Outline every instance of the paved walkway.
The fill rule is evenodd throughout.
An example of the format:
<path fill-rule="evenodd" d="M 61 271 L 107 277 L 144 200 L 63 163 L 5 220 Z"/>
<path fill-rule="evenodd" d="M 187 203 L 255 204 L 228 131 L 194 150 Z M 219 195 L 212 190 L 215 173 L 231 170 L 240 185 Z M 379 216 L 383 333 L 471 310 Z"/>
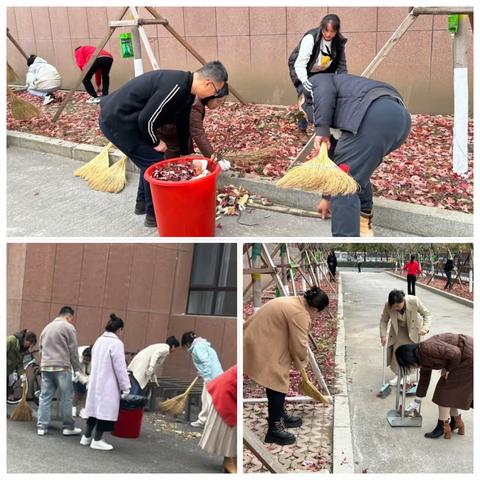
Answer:
<path fill-rule="evenodd" d="M 43 437 L 37 436 L 34 423 L 7 421 L 7 473 L 14 473 L 220 473 L 223 458 L 209 456 L 198 447 L 199 436 L 198 432 L 189 432 L 190 427 L 182 423 L 177 428 L 186 431 L 183 435 L 166 431 L 160 425 L 149 422 L 147 418 L 150 414 L 146 413 L 143 422 L 141 436 L 137 439 L 123 439 L 106 434 L 105 439 L 114 446 L 114 450 L 109 452 L 92 450 L 79 444 L 80 437 L 63 437 L 61 433 L 61 423 L 54 420 L 47 436 Z M 85 421 L 77 419 L 76 425 L 83 428 Z M 14 407 L 8 407 L 9 413 Z"/>
<path fill-rule="evenodd" d="M 74 170 L 83 164 L 65 157 L 14 147 L 8 147 L 7 154 L 7 235 L 11 237 L 33 236 L 38 237 L 158 237 L 157 230 L 143 227 L 144 216 L 135 216 L 133 212 L 138 182 L 138 174 L 127 172 L 127 185 L 120 194 L 111 194 L 90 190 L 83 180 L 73 176 Z M 309 237 L 330 236 L 330 221 L 309 218 L 257 209 L 250 209 L 241 216 L 223 217 L 216 223 L 222 226 L 216 229 L 216 237 L 265 236 L 304 236 Z M 409 235 L 400 232 L 377 228 L 376 232 L 377 236 L 392 236 Z"/>
<path fill-rule="evenodd" d="M 406 289 L 406 283 L 383 273 L 359 273 L 343 272 L 343 279 L 345 328 L 346 334 L 347 368 L 354 454 L 355 472 L 382 473 L 473 473 L 473 410 L 462 413 L 466 426 L 466 436 L 454 434 L 450 440 L 424 438 L 424 433 L 433 429 L 438 420 L 438 408 L 431 400 L 439 373 L 434 371 L 426 400 L 422 404 L 423 426 L 419 428 L 391 427 L 386 419 L 386 412 L 395 407 L 394 391 L 385 399 L 376 398 L 382 379 L 382 350 L 379 339 L 379 319 L 389 291 L 395 288 Z M 418 289 L 418 295 L 433 314 L 433 320 L 430 335 L 446 332 L 463 333 L 473 336 L 473 309 L 423 289 Z M 393 377 L 390 371 L 387 380 Z"/>
<path fill-rule="evenodd" d="M 331 471 L 333 407 L 312 402 L 300 403 L 289 402 L 288 407 L 289 414 L 301 416 L 303 423 L 301 427 L 288 430 L 297 436 L 296 443 L 292 445 L 282 446 L 274 444 L 264 444 L 270 453 L 275 456 L 276 460 L 289 471 L 304 472 Z M 267 403 L 246 403 L 243 408 L 244 424 L 263 441 L 268 428 L 267 419 Z M 261 463 L 248 449 L 244 448 L 243 464 L 245 473 L 263 473 L 268 472 Z"/>

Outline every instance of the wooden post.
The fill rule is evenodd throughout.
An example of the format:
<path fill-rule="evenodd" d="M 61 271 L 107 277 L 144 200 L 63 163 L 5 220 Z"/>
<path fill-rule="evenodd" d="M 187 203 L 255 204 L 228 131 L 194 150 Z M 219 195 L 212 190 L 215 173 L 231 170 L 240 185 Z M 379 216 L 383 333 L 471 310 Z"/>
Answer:
<path fill-rule="evenodd" d="M 8 27 L 7 27 L 6 31 L 7 35 L 8 38 L 21 54 L 27 61 L 29 57 L 21 47 L 15 39 L 11 34 Z"/>
<path fill-rule="evenodd" d="M 130 11 L 131 11 L 134 18 L 137 22 L 138 26 L 137 27 L 138 33 L 143 44 L 148 57 L 153 69 L 154 70 L 158 70 L 159 66 L 155 56 L 146 32 L 142 24 L 148 24 L 150 19 L 140 19 L 137 11 L 135 7 L 130 7 Z M 166 23 L 169 23 L 165 20 L 152 19 L 151 21 Z M 142 74 L 143 72 L 143 64 L 142 66 Z M 140 46 L 139 47 L 139 51 L 141 51 Z"/>
<path fill-rule="evenodd" d="M 252 281 L 253 295 L 253 299 L 254 313 L 262 306 L 262 302 L 261 273 L 252 273 L 251 275 Z M 261 265 L 261 244 L 255 243 L 252 246 L 252 252 L 251 259 L 253 268 L 259 268 Z"/>
<path fill-rule="evenodd" d="M 203 65 L 207 63 L 205 59 L 179 34 L 175 31 L 168 22 L 163 25 L 167 31 L 172 34 L 172 36 L 184 46 L 187 50 L 193 56 Z M 247 102 L 229 82 L 229 90 L 242 104 L 246 104 Z M 164 20 L 154 7 L 145 7 L 148 12 L 155 18 Z"/>
<path fill-rule="evenodd" d="M 143 67 L 140 36 L 139 30 L 138 26 L 131 29 L 134 54 L 134 74 L 136 78 L 144 73 Z"/>
<path fill-rule="evenodd" d="M 453 171 L 458 174 L 466 174 L 468 170 L 468 60 L 467 52 L 468 40 L 468 15 L 459 15 L 458 30 L 454 35 L 453 54 L 454 80 L 454 116 L 453 139 Z"/>
<path fill-rule="evenodd" d="M 286 244 L 281 244 L 280 250 L 281 268 L 281 276 L 285 291 L 287 292 L 287 295 L 290 295 L 289 288 L 289 284 L 287 272 L 287 259 Z"/>
<path fill-rule="evenodd" d="M 94 63 L 100 52 L 105 46 L 115 31 L 116 27 L 109 27 L 109 30 L 102 40 L 99 43 L 94 53 L 88 62 L 84 69 L 80 74 L 71 90 L 67 94 L 57 110 L 52 120 L 53 122 L 57 121 L 64 109 L 81 83 L 86 74 Z M 123 8 L 118 20 L 122 20 L 123 17 L 129 8 L 128 7 Z"/>

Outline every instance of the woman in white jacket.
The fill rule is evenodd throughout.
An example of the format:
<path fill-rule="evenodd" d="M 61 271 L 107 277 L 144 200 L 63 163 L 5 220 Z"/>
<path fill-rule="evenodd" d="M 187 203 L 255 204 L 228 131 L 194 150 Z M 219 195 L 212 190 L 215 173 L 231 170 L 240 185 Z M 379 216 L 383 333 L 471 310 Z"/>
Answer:
<path fill-rule="evenodd" d="M 130 393 L 136 395 L 143 395 L 147 386 L 150 381 L 157 383 L 156 372 L 157 368 L 161 367 L 169 354 L 175 351 L 176 348 L 179 347 L 179 342 L 174 336 L 170 336 L 165 343 L 152 344 L 138 352 L 128 366 L 128 370 L 131 374 L 131 381 L 132 385 Z"/>
<path fill-rule="evenodd" d="M 130 385 L 125 358 L 124 345 L 119 336 L 123 331 L 124 324 L 123 320 L 112 313 L 103 333 L 96 341 L 92 349 L 92 358 L 90 378 L 85 410 L 85 415 L 87 419 L 85 432 L 81 439 L 80 443 L 85 446 L 90 445 L 91 448 L 101 450 L 112 450 L 113 446 L 102 440 L 103 433 L 113 431 L 119 414 L 120 398 L 129 395 Z"/>
<path fill-rule="evenodd" d="M 54 92 L 60 89 L 62 81 L 61 76 L 54 66 L 50 65 L 42 58 L 32 54 L 27 60 L 28 70 L 26 76 L 27 91 L 32 95 L 42 97 L 44 99 L 43 104 L 47 105 L 55 100 Z"/>

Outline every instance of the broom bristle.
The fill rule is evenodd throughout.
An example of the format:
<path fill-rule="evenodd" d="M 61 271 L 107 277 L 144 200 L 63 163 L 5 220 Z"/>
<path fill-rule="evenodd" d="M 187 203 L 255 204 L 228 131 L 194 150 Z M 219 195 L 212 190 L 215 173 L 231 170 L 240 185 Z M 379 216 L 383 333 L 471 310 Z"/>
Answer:
<path fill-rule="evenodd" d="M 97 176 L 102 173 L 109 168 L 109 151 L 113 144 L 109 143 L 102 149 L 100 153 L 87 163 L 74 171 L 74 176 L 78 176 L 88 181 L 94 181 Z"/>
<path fill-rule="evenodd" d="M 269 146 L 256 150 L 252 151 L 248 151 L 230 152 L 226 153 L 226 157 L 234 164 L 256 163 L 262 160 L 267 156 L 272 154 L 273 150 L 273 147 Z"/>
<path fill-rule="evenodd" d="M 89 181 L 88 182 L 89 187 L 95 190 L 111 193 L 118 193 L 122 191 L 126 183 L 126 167 L 127 157 L 123 156 L 122 158 L 107 169 L 98 174 L 97 177 Z"/>
<path fill-rule="evenodd" d="M 302 381 L 299 386 L 299 392 L 319 402 L 327 404 L 331 404 L 330 398 L 322 395 L 312 382 L 309 380 L 307 375 L 305 371 L 302 371 Z"/>
<path fill-rule="evenodd" d="M 7 62 L 7 83 L 13 83 L 18 79 L 18 75 L 17 74 L 11 65 Z"/>
<path fill-rule="evenodd" d="M 160 408 L 163 412 L 168 413 L 174 416 L 180 415 L 185 409 L 186 403 L 188 396 L 189 395 L 184 393 L 172 398 L 165 401 L 160 404 Z"/>
<path fill-rule="evenodd" d="M 293 168 L 285 174 L 286 175 L 275 184 L 279 187 L 286 188 L 295 188 L 307 191 L 313 191 L 320 192 L 325 195 L 346 195 L 355 193 L 359 190 L 359 186 L 353 177 L 347 174 L 332 161 L 328 157 L 326 153 L 326 146 L 323 146 L 319 155 L 313 159 L 299 166 Z"/>
<path fill-rule="evenodd" d="M 17 407 L 15 408 L 10 417 L 10 420 L 15 421 L 32 421 L 33 419 L 32 411 L 27 402 L 26 397 L 26 383 L 23 387 L 23 392 L 21 401 Z"/>
<path fill-rule="evenodd" d="M 16 95 L 9 88 L 9 94 L 11 98 L 11 106 L 12 116 L 17 120 L 28 120 L 32 118 L 40 115 L 40 110 L 29 102 L 20 98 Z"/>

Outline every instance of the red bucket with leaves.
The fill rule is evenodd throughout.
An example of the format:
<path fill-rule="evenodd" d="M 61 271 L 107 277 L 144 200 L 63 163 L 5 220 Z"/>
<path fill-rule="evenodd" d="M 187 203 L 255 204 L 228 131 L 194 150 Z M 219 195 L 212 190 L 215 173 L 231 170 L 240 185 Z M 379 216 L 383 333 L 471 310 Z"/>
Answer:
<path fill-rule="evenodd" d="M 210 237 L 215 235 L 216 193 L 216 181 L 221 169 L 217 162 L 203 157 L 187 157 L 189 156 L 162 161 L 152 165 L 145 171 L 144 178 L 150 185 L 159 235 L 167 237 Z M 152 176 L 157 168 L 167 168 L 172 164 L 190 164 L 194 160 L 207 160 L 207 169 L 209 173 L 205 176 L 189 180 L 171 181 L 158 180 Z"/>

